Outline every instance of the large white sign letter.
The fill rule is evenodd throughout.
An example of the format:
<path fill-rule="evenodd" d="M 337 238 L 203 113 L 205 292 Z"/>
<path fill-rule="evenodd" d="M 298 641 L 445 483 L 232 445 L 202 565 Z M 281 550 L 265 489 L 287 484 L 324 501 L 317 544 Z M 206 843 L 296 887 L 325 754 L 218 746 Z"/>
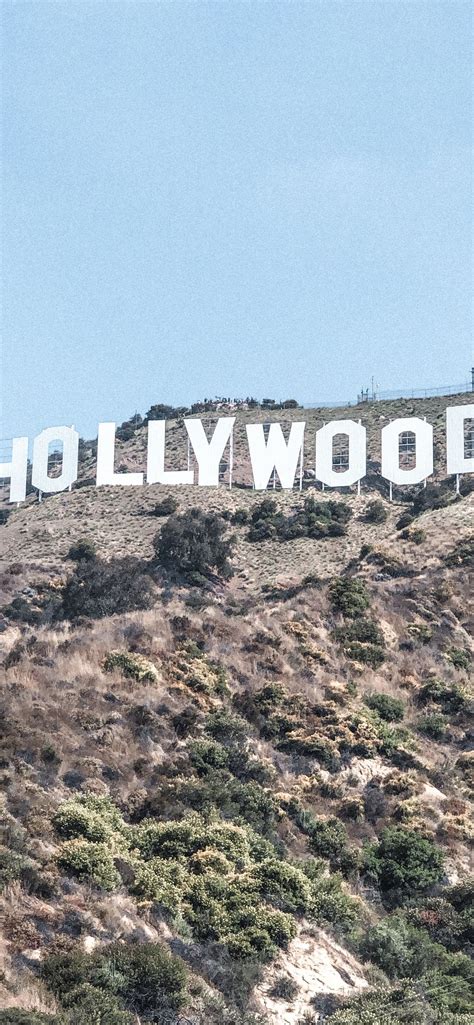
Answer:
<path fill-rule="evenodd" d="M 465 456 L 465 443 L 464 434 L 465 420 L 474 418 L 474 404 L 450 407 L 446 410 L 447 420 L 447 474 L 474 473 L 474 454 Z"/>
<path fill-rule="evenodd" d="M 299 459 L 302 452 L 304 441 L 305 422 L 295 422 L 291 426 L 288 444 L 285 440 L 280 423 L 271 423 L 267 443 L 265 439 L 263 424 L 246 425 L 247 436 L 255 488 L 259 490 L 265 490 L 267 486 L 274 469 L 278 474 L 282 489 L 293 489 Z"/>
<path fill-rule="evenodd" d="M 186 419 L 184 423 L 197 460 L 199 469 L 198 482 L 199 486 L 218 486 L 219 480 L 219 467 L 224 451 L 232 433 L 235 417 L 224 417 L 218 419 L 212 438 L 208 441 L 201 419 Z"/>
<path fill-rule="evenodd" d="M 433 473 L 433 427 L 425 421 L 417 417 L 411 418 L 398 418 L 383 428 L 381 435 L 382 463 L 381 468 L 382 476 L 397 485 L 420 483 Z M 400 451 L 399 442 L 400 434 L 412 433 L 415 435 L 416 459 L 414 467 L 410 468 L 404 468 L 400 466 Z"/>
<path fill-rule="evenodd" d="M 164 469 L 165 455 L 166 422 L 162 420 L 153 420 L 148 423 L 147 481 L 148 484 L 159 483 L 173 485 L 188 484 L 192 485 L 194 481 L 194 474 L 193 470 L 177 471 Z"/>
<path fill-rule="evenodd" d="M 79 435 L 75 428 L 62 426 L 47 428 L 35 437 L 33 445 L 33 458 L 32 481 L 33 486 L 46 493 L 56 493 L 66 489 L 77 480 L 78 470 L 78 455 Z M 48 473 L 49 449 L 52 442 L 62 442 L 62 464 L 60 476 L 50 477 Z"/>
<path fill-rule="evenodd" d="M 99 423 L 98 432 L 97 461 L 97 469 L 96 482 L 97 486 L 104 485 L 142 485 L 144 476 L 142 472 L 130 473 L 117 473 L 114 471 L 115 451 L 115 434 L 116 426 L 114 422 Z"/>
<path fill-rule="evenodd" d="M 352 420 L 341 420 L 330 422 L 316 432 L 316 478 L 326 485 L 333 487 L 347 486 L 355 483 L 365 476 L 366 470 L 366 428 Z M 334 437 L 341 434 L 347 436 L 349 447 L 349 464 L 347 469 L 337 472 L 333 466 L 333 445 Z"/>
<path fill-rule="evenodd" d="M 26 496 L 27 467 L 28 453 L 28 437 L 21 437 L 19 438 L 14 438 L 12 444 L 12 456 L 10 462 L 0 463 L 0 479 L 6 478 L 10 478 L 10 487 L 9 502 L 21 502 L 25 500 Z"/>

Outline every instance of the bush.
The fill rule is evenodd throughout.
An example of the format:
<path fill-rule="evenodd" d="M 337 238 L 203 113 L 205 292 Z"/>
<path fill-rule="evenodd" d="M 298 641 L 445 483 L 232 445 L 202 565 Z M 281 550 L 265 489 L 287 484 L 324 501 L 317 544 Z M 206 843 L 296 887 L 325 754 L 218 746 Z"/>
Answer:
<path fill-rule="evenodd" d="M 268 497 L 252 509 L 251 522 L 247 540 L 254 542 L 274 538 L 284 542 L 302 537 L 317 539 L 339 536 L 346 533 L 346 525 L 352 514 L 348 504 L 336 501 L 318 502 L 311 496 L 307 496 L 303 505 L 286 517 L 278 508 L 276 502 Z"/>
<path fill-rule="evenodd" d="M 417 700 L 419 704 L 424 705 L 432 703 L 441 705 L 446 712 L 454 713 L 462 709 L 465 704 L 466 699 L 464 693 L 457 683 L 449 683 L 437 677 L 431 677 L 420 689 L 417 695 Z"/>
<path fill-rule="evenodd" d="M 396 523 L 396 529 L 401 531 L 405 529 L 410 526 L 413 522 L 414 518 L 413 514 L 409 512 L 404 512 Z"/>
<path fill-rule="evenodd" d="M 458 1013 L 452 978 L 444 981 L 444 986 L 440 986 L 436 976 L 432 979 L 429 975 L 420 980 L 405 979 L 393 986 L 379 987 L 374 990 L 365 991 L 349 1001 L 345 1008 L 338 1010 L 325 1020 L 327 1025 L 472 1025 L 472 1014 Z M 455 1006 L 454 1013 L 450 1008 L 450 1004 Z M 464 1008 L 468 1001 L 464 1000 Z"/>
<path fill-rule="evenodd" d="M 0 891 L 4 889 L 9 883 L 22 878 L 24 873 L 33 865 L 33 861 L 23 854 L 0 844 Z"/>
<path fill-rule="evenodd" d="M 450 662 L 457 668 L 466 672 L 470 673 L 472 659 L 470 651 L 467 649 L 462 649 L 454 647 L 450 647 L 446 652 L 446 655 Z"/>
<path fill-rule="evenodd" d="M 440 897 L 428 897 L 409 904 L 405 913 L 407 920 L 419 929 L 423 929 L 433 941 L 444 946 L 451 951 L 464 951 L 469 954 L 473 936 L 473 891 L 474 885 L 472 881 L 443 891 Z"/>
<path fill-rule="evenodd" d="M 88 880 L 105 890 L 112 891 L 120 885 L 121 879 L 114 865 L 113 856 L 108 843 L 102 843 L 90 842 L 84 839 L 73 839 L 65 842 L 60 849 L 57 860 L 59 867 L 83 880 Z"/>
<path fill-rule="evenodd" d="M 366 874 L 375 879 L 383 892 L 396 891 L 402 894 L 408 894 L 425 891 L 441 879 L 443 872 L 443 854 L 440 848 L 429 839 L 412 830 L 390 826 L 382 831 L 379 842 L 365 849 L 364 868 Z"/>
<path fill-rule="evenodd" d="M 375 621 L 363 616 L 359 616 L 346 626 L 336 629 L 334 633 L 335 638 L 341 644 L 346 655 L 353 660 L 366 664 L 376 669 L 382 664 L 385 658 L 385 640 L 382 632 Z"/>
<path fill-rule="evenodd" d="M 370 598 L 364 581 L 356 578 L 341 577 L 332 581 L 329 590 L 329 597 L 334 608 L 343 613 L 343 615 L 352 618 L 360 616 L 366 611 L 370 604 Z"/>
<path fill-rule="evenodd" d="M 435 712 L 420 718 L 417 723 L 417 727 L 419 731 L 434 740 L 442 740 L 445 735 L 448 724 L 448 720 L 440 712 Z"/>
<path fill-rule="evenodd" d="M 206 732 L 217 741 L 224 745 L 235 745 L 240 746 L 246 743 L 248 736 L 248 724 L 243 718 L 225 709 L 219 709 L 208 716 L 205 723 Z"/>
<path fill-rule="evenodd" d="M 422 543 L 426 540 L 426 533 L 423 529 L 419 528 L 414 528 L 413 527 L 402 530 L 400 535 L 401 539 L 418 545 Z"/>
<path fill-rule="evenodd" d="M 120 829 L 123 821 L 118 811 L 108 797 L 91 795 L 80 795 L 63 803 L 53 816 L 52 823 L 58 834 L 64 839 L 75 839 L 80 838 L 89 840 L 93 842 L 104 842 L 111 838 L 112 832 Z"/>
<path fill-rule="evenodd" d="M 322 877 L 313 884 L 310 917 L 321 923 L 328 923 L 345 928 L 355 922 L 360 914 L 360 905 L 358 901 L 348 895 L 344 890 L 339 876 L 334 874 L 327 877 Z"/>
<path fill-rule="evenodd" d="M 249 511 L 244 508 L 239 508 L 231 515 L 231 521 L 233 525 L 238 526 L 243 526 L 248 524 L 250 517 Z"/>
<path fill-rule="evenodd" d="M 280 975 L 273 983 L 269 991 L 269 995 L 274 999 L 280 999 L 290 1003 L 295 999 L 299 992 L 299 988 L 296 982 L 291 977 L 283 975 Z"/>
<path fill-rule="evenodd" d="M 97 554 L 97 546 L 90 538 L 82 538 L 75 542 L 70 548 L 67 554 L 67 558 L 77 562 L 84 561 L 91 561 L 95 559 Z"/>
<path fill-rule="evenodd" d="M 364 959 L 369 959 L 382 969 L 391 979 L 403 978 L 418 979 L 430 1002 L 447 1012 L 462 1013 L 474 1010 L 472 999 L 474 976 L 474 969 L 469 958 L 461 954 L 450 953 L 441 944 L 433 942 L 427 931 L 417 927 L 401 913 L 397 913 L 368 929 L 359 944 L 359 952 Z"/>
<path fill-rule="evenodd" d="M 71 991 L 64 1000 L 68 1010 L 66 1019 L 61 1018 L 65 1025 L 117 1025 L 135 1025 L 135 1018 L 128 1012 L 123 1010 L 117 997 L 85 982 L 76 989 Z"/>
<path fill-rule="evenodd" d="M 316 818 L 311 812 L 305 810 L 298 801 L 292 800 L 289 805 L 288 810 L 289 815 L 296 823 L 303 833 L 309 837 L 309 845 L 313 853 L 328 860 L 333 870 L 339 870 L 345 874 L 350 873 L 357 866 L 358 860 L 356 852 L 349 845 L 347 832 L 342 822 L 334 817 L 325 818 L 321 817 Z"/>
<path fill-rule="evenodd" d="M 60 612 L 63 618 L 74 620 L 80 617 L 101 618 L 107 616 L 151 607 L 154 603 L 152 582 L 146 574 L 142 563 L 131 556 L 109 562 L 105 562 L 98 558 L 91 560 L 80 559 L 62 591 L 62 602 Z"/>
<path fill-rule="evenodd" d="M 413 501 L 413 512 L 415 516 L 419 515 L 427 510 L 444 508 L 451 500 L 451 496 L 445 484 L 443 485 L 429 484 L 425 487 L 421 488 L 415 495 Z"/>
<path fill-rule="evenodd" d="M 152 515 L 159 517 L 172 515 L 178 510 L 178 503 L 173 496 L 167 496 L 161 500 L 161 502 L 157 503 L 152 511 Z"/>
<path fill-rule="evenodd" d="M 42 968 L 43 979 L 57 997 L 66 1006 L 76 1005 L 78 1011 L 100 1012 L 108 1008 L 115 1017 L 103 1017 L 96 1019 L 103 1025 L 125 1025 L 131 1019 L 118 1011 L 117 997 L 121 1002 L 123 1010 L 129 1010 L 149 1021 L 161 1023 L 167 1020 L 166 1015 L 173 1015 L 180 1010 L 186 999 L 186 971 L 182 962 L 161 945 L 153 943 L 133 944 L 116 943 L 99 948 L 89 955 L 74 952 L 47 957 Z M 78 1017 L 78 1022 L 90 1025 L 95 1018 Z"/>
<path fill-rule="evenodd" d="M 176 1012 L 182 1007 L 185 1001 L 186 970 L 182 962 L 163 946 L 153 943 L 126 945 L 117 943 L 105 949 L 99 956 L 103 966 L 99 978 L 112 977 L 115 990 L 129 1008 L 137 1014 L 159 1023 L 165 1013 Z"/>
<path fill-rule="evenodd" d="M 226 577 L 231 573 L 229 559 L 232 553 L 232 541 L 225 537 L 225 523 L 221 517 L 214 513 L 206 513 L 195 507 L 188 512 L 170 516 L 160 532 L 154 539 L 154 546 L 158 561 L 166 568 L 186 575 L 199 574 L 207 577 L 214 571 Z"/>
<path fill-rule="evenodd" d="M 262 898 L 284 911 L 294 914 L 302 914 L 307 911 L 310 903 L 311 887 L 308 879 L 301 870 L 287 863 L 273 859 L 267 859 L 256 868 L 255 877 Z"/>
<path fill-rule="evenodd" d="M 445 557 L 444 561 L 448 567 L 467 566 L 474 566 L 474 535 L 463 539 L 459 540 L 451 551 Z"/>
<path fill-rule="evenodd" d="M 308 834 L 310 847 L 313 853 L 328 859 L 332 869 L 341 871 L 346 874 L 352 871 L 357 865 L 357 855 L 349 846 L 347 833 L 343 824 L 338 818 L 331 818 L 325 819 L 318 819 L 313 821 Z"/>
<path fill-rule="evenodd" d="M 364 519 L 370 523 L 382 523 L 386 521 L 388 517 L 387 511 L 382 501 L 378 500 L 373 500 L 368 503 L 365 513 Z"/>
<path fill-rule="evenodd" d="M 405 707 L 402 700 L 383 693 L 374 693 L 365 697 L 365 704 L 372 710 L 376 711 L 383 720 L 389 722 L 398 722 L 403 719 Z"/>
<path fill-rule="evenodd" d="M 137 682 L 147 682 L 156 683 L 159 679 L 159 674 L 154 664 L 148 659 L 141 655 L 128 652 L 113 651 L 107 654 L 102 664 L 105 672 L 112 672 L 118 669 L 125 677 L 133 679 Z"/>
<path fill-rule="evenodd" d="M 1 1025 L 60 1025 L 56 1015 L 49 1014 L 18 1008 L 8 1008 L 0 1011 L 0 1021 Z"/>
<path fill-rule="evenodd" d="M 152 420 L 164 420 L 175 419 L 184 415 L 189 411 L 186 407 L 174 407 L 168 404 L 158 403 L 151 406 L 151 408 L 146 413 L 144 421 L 145 424 Z"/>

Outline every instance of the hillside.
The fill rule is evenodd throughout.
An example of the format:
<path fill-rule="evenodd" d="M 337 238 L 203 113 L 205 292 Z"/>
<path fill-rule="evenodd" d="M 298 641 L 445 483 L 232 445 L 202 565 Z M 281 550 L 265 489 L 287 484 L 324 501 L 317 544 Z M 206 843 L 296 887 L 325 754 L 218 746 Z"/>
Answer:
<path fill-rule="evenodd" d="M 254 1025 L 472 1025 L 472 736 L 472 494 L 467 480 L 459 497 L 444 474 L 444 408 L 470 399 L 470 395 L 328 410 L 253 411 L 237 416 L 235 488 L 94 488 L 90 482 L 93 452 L 84 445 L 80 486 L 39 503 L 33 495 L 0 526 L 0 637 L 4 814 L 0 863 L 3 965 L 0 976 L 0 1022 L 9 1025 Z M 240 441 L 247 421 L 307 419 L 307 466 L 316 429 L 325 419 L 360 417 L 368 428 L 370 472 L 361 492 L 323 492 L 308 481 L 303 492 L 253 492 Z M 379 474 L 379 425 L 397 415 L 425 415 L 435 427 L 437 479 L 389 502 Z M 141 426 L 119 446 L 118 465 L 142 468 L 146 430 Z M 183 425 L 170 426 L 170 465 L 183 465 Z M 191 566 L 187 530 L 202 541 L 202 563 Z M 173 543 L 178 554 L 171 572 L 165 555 Z"/>

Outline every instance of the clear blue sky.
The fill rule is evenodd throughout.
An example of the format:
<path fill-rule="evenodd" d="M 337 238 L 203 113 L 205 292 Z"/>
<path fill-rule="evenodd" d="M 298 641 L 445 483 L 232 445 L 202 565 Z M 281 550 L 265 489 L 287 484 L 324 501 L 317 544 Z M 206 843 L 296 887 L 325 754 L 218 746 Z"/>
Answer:
<path fill-rule="evenodd" d="M 382 389 L 465 381 L 471 362 L 471 117 L 471 4 L 460 0 L 260 2 L 121 2 L 11 2 L 3 0 L 4 113 L 4 273 L 3 437 L 71 422 L 89 436 L 100 418 L 122 420 L 160 400 L 183 405 L 209 394 L 295 397 L 301 400 L 349 398 L 374 374 Z"/>

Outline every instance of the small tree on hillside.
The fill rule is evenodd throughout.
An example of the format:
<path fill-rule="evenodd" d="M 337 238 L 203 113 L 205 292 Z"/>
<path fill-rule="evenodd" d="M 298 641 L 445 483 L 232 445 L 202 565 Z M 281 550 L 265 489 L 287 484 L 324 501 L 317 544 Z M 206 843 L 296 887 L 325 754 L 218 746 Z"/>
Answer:
<path fill-rule="evenodd" d="M 227 578 L 232 573 L 229 560 L 232 553 L 232 540 L 225 537 L 226 523 L 220 516 L 214 513 L 205 513 L 196 507 L 187 512 L 170 516 L 160 532 L 155 536 L 154 547 L 158 560 L 165 568 L 189 575 L 195 573 L 207 576 L 212 572 L 216 572 Z"/>
<path fill-rule="evenodd" d="M 59 613 L 62 617 L 73 621 L 82 616 L 93 618 L 98 618 L 151 607 L 154 601 L 152 581 L 145 571 L 144 565 L 138 559 L 129 556 L 107 562 L 97 558 L 89 559 L 83 558 L 77 561 L 74 571 L 68 579 L 62 591 L 62 604 Z"/>

